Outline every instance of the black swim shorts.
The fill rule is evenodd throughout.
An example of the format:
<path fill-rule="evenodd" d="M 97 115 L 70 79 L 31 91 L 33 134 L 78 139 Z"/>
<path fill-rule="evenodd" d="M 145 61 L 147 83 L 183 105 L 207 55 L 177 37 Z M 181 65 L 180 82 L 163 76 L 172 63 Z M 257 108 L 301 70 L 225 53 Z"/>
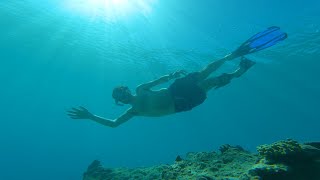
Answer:
<path fill-rule="evenodd" d="M 206 92 L 198 86 L 199 80 L 199 72 L 194 72 L 196 73 L 191 73 L 187 75 L 186 76 L 175 80 L 173 84 L 170 85 L 169 90 L 170 91 L 174 101 L 175 105 L 175 111 L 177 112 L 188 111 L 204 102 L 207 96 L 206 97 Z"/>

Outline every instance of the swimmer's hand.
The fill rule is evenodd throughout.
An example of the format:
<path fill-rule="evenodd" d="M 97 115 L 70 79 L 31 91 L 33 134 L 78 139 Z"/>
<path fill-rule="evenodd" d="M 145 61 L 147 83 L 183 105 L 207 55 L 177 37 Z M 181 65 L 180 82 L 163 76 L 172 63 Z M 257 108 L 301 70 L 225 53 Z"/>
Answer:
<path fill-rule="evenodd" d="M 91 113 L 85 108 L 81 106 L 78 108 L 72 108 L 71 110 L 67 111 L 67 114 L 70 118 L 75 119 L 93 119 L 94 117 L 95 116 Z"/>
<path fill-rule="evenodd" d="M 178 78 L 182 76 L 183 75 L 187 75 L 187 72 L 184 70 L 181 70 L 177 71 L 173 73 L 170 74 L 171 79 L 176 78 Z"/>

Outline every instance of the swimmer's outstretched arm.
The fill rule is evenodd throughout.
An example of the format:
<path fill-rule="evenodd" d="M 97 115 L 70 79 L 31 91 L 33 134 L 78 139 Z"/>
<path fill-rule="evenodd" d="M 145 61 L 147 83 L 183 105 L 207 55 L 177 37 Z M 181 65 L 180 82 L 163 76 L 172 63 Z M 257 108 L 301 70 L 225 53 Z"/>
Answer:
<path fill-rule="evenodd" d="M 89 119 L 106 126 L 111 127 L 116 127 L 134 117 L 134 115 L 132 112 L 131 108 L 129 109 L 122 115 L 116 119 L 114 120 L 108 119 L 101 117 L 100 117 L 89 112 L 86 108 L 82 107 L 78 107 L 80 108 L 72 108 L 72 110 L 67 111 L 68 116 L 69 116 L 73 119 Z"/>
<path fill-rule="evenodd" d="M 149 89 L 155 86 L 159 85 L 163 83 L 165 83 L 171 80 L 171 79 L 178 78 L 182 75 L 186 75 L 187 74 L 186 71 L 182 70 L 175 72 L 161 77 L 153 81 L 151 81 L 147 83 L 139 85 L 136 89 L 137 92 L 142 89 Z"/>

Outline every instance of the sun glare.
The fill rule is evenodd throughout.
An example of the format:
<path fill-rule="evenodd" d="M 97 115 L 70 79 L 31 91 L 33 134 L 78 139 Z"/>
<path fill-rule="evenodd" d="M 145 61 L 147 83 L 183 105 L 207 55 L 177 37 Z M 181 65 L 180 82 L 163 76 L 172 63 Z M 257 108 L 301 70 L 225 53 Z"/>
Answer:
<path fill-rule="evenodd" d="M 139 13 L 145 16 L 149 15 L 152 11 L 152 5 L 158 0 L 66 0 L 66 2 L 65 7 L 66 7 L 74 12 L 80 12 L 87 15 L 94 17 L 102 17 L 108 20 L 113 21 L 118 20 L 125 17 L 129 17 L 135 13 Z"/>

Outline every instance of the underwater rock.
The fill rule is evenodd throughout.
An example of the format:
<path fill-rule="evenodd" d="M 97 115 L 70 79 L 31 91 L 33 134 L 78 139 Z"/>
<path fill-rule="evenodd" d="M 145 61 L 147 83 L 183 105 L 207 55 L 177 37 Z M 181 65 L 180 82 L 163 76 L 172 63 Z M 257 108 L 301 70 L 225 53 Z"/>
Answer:
<path fill-rule="evenodd" d="M 225 145 L 220 146 L 219 150 L 222 154 L 223 153 L 229 150 L 229 149 L 241 151 L 245 151 L 242 147 L 238 145 L 234 146 L 232 146 L 228 144 L 223 144 Z"/>
<path fill-rule="evenodd" d="M 318 149 L 320 149 L 320 142 L 307 142 L 309 143 L 304 143 L 304 145 L 309 145 L 314 147 Z"/>
<path fill-rule="evenodd" d="M 302 148 L 298 142 L 291 139 L 288 139 L 284 141 L 279 141 L 269 145 L 261 145 L 257 147 L 257 151 L 258 151 L 260 155 L 264 156 L 266 159 L 270 161 L 270 163 L 276 162 L 283 163 L 289 163 L 293 161 L 294 161 L 294 159 L 301 155 L 302 151 Z"/>
<path fill-rule="evenodd" d="M 320 165 L 319 161 L 320 153 L 320 149 L 317 148 L 320 143 L 313 143 L 299 144 L 298 142 L 291 139 L 288 139 L 284 141 L 279 141 L 269 145 L 258 146 L 257 149 L 260 155 L 264 157 L 264 159 L 260 160 L 260 164 L 250 170 L 249 169 L 249 174 L 256 174 L 264 179 L 269 180 L 285 179 L 296 180 L 302 180 L 306 179 L 311 180 L 320 180 Z"/>
<path fill-rule="evenodd" d="M 231 145 L 227 144 L 223 144 L 225 145 L 220 146 L 219 151 L 222 153 L 226 152 L 227 150 L 231 148 Z"/>
<path fill-rule="evenodd" d="M 238 146 L 224 145 L 219 148 L 221 153 L 213 152 L 193 152 L 187 153 L 186 158 L 183 159 L 178 155 L 173 164 L 169 165 L 162 165 L 150 167 L 138 168 L 103 168 L 98 160 L 93 161 L 83 176 L 83 180 L 145 180 L 184 180 L 188 179 L 201 180 L 285 180 L 320 180 L 320 164 L 319 160 L 320 154 L 319 143 L 310 143 L 300 144 L 296 141 L 289 139 L 288 140 L 276 142 L 272 144 L 258 146 L 258 150 L 259 154 L 251 153 Z"/>
<path fill-rule="evenodd" d="M 177 162 L 179 162 L 183 160 L 179 155 L 178 155 L 175 160 Z"/>
<path fill-rule="evenodd" d="M 206 176 L 201 176 L 197 177 L 197 180 L 213 180 L 213 178 Z"/>
<path fill-rule="evenodd" d="M 260 164 L 253 165 L 251 169 L 249 169 L 248 173 L 251 175 L 261 177 L 263 177 L 271 175 L 279 174 L 283 175 L 287 173 L 288 171 L 288 167 L 282 164 L 277 164 L 273 165 L 265 164 L 262 163 Z"/>
<path fill-rule="evenodd" d="M 318 161 L 320 160 L 320 145 L 319 145 L 320 143 L 306 143 L 301 145 L 303 154 L 303 156 L 307 159 Z"/>
<path fill-rule="evenodd" d="M 101 165 L 100 161 L 96 160 L 94 160 L 89 166 L 87 170 L 88 171 L 84 173 L 83 178 L 84 179 L 90 180 L 101 179 L 109 179 L 109 176 L 111 179 L 111 174 L 112 170 L 111 169 L 103 168 Z"/>
<path fill-rule="evenodd" d="M 270 163 L 279 163 L 292 164 L 296 162 L 305 161 L 315 161 L 320 159 L 320 150 L 319 145 L 320 143 L 311 143 L 299 144 L 298 142 L 291 139 L 288 139 L 284 141 L 279 141 L 269 145 L 262 145 L 257 147 L 257 149 L 260 155 L 264 156 Z"/>

